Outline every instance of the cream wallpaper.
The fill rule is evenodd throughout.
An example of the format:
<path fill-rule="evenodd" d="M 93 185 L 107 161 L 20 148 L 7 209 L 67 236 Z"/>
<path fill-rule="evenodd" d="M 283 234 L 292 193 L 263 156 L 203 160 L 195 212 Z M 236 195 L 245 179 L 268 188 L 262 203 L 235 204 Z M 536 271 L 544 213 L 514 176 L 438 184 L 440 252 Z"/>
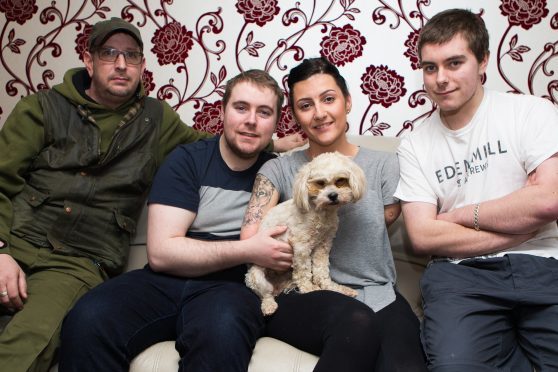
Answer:
<path fill-rule="evenodd" d="M 353 109 L 349 117 L 349 134 L 399 136 L 414 129 L 435 107 L 424 91 L 416 54 L 416 41 L 421 26 L 434 14 L 444 9 L 457 7 L 471 9 L 485 20 L 491 36 L 491 56 L 485 84 L 489 88 L 544 97 L 558 105 L 558 1 L 551 0 L 219 0 L 190 1 L 156 0 L 0 0 L 0 84 L 3 90 L 0 102 L 0 126 L 4 122 L 19 98 L 60 82 L 66 69 L 82 65 L 81 57 L 92 23 L 113 16 L 120 16 L 137 25 L 143 34 L 147 63 L 144 84 L 150 95 L 165 100 L 178 111 L 184 122 L 215 134 L 222 129 L 219 119 L 220 101 L 225 81 L 242 70 L 260 68 L 268 71 L 286 88 L 285 78 L 289 70 L 304 58 L 323 55 L 338 66 L 348 81 L 353 99 Z M 286 106 L 276 134 L 280 136 L 299 130 Z"/>

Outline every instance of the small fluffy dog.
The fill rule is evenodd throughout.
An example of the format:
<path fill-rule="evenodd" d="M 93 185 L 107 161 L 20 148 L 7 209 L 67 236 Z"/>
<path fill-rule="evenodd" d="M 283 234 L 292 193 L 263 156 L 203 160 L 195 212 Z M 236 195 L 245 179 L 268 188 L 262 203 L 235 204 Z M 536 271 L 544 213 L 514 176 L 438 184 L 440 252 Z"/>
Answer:
<path fill-rule="evenodd" d="M 251 266 L 246 275 L 246 285 L 254 291 L 262 300 L 261 308 L 264 315 L 273 314 L 278 306 L 274 297 L 283 291 L 297 288 L 299 292 L 304 293 L 319 289 L 336 291 L 355 298 L 357 292 L 353 289 L 334 282 L 330 279 L 329 262 L 329 255 L 339 222 L 337 211 L 340 206 L 357 201 L 362 197 L 366 187 L 365 175 L 361 168 L 349 158 L 337 152 L 321 154 L 302 167 L 296 175 L 293 187 L 293 198 L 277 205 L 269 211 L 262 221 L 260 229 L 264 229 L 279 225 L 287 225 L 289 230 L 276 238 L 290 243 L 294 252 L 292 270 L 285 272 L 278 272 L 255 265 Z"/>

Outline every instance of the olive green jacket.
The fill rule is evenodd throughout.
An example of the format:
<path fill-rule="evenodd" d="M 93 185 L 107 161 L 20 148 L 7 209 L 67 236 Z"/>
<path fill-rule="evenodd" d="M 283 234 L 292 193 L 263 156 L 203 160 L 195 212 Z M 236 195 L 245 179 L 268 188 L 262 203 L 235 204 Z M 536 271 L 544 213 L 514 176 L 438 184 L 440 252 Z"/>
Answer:
<path fill-rule="evenodd" d="M 90 100 L 83 93 L 90 82 L 85 69 L 72 69 L 65 74 L 63 83 L 54 87 L 52 93 L 27 96 L 16 105 L 0 132 L 0 239 L 6 244 L 0 253 L 8 253 L 18 248 L 16 244 L 29 244 L 35 246 L 47 246 L 63 254 L 90 257 L 112 276 L 121 270 L 127 256 L 129 239 L 156 169 L 166 155 L 178 144 L 192 142 L 211 135 L 196 131 L 182 122 L 176 112 L 165 102 L 144 98 L 142 89 L 128 102 L 113 110 Z M 51 121 L 50 126 L 44 126 L 47 120 Z M 75 120 L 84 126 L 82 130 Z"/>

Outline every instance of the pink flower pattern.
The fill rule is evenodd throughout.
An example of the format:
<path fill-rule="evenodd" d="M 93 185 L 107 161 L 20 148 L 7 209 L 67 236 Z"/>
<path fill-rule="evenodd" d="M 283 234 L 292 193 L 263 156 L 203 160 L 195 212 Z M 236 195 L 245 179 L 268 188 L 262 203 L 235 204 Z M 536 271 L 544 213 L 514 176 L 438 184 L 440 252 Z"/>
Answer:
<path fill-rule="evenodd" d="M 261 27 L 274 18 L 274 16 L 278 14 L 280 10 L 277 0 L 238 0 L 236 6 L 239 13 L 242 14 L 247 23 L 255 23 Z"/>
<path fill-rule="evenodd" d="M 502 0 L 502 3 L 499 8 L 504 16 L 507 16 L 510 25 L 518 25 L 526 30 L 530 29 L 533 25 L 540 23 L 542 19 L 548 15 L 549 11 L 546 7 L 546 0 Z"/>
<path fill-rule="evenodd" d="M 188 56 L 189 52 L 193 46 L 193 34 L 191 31 L 187 31 L 186 27 L 177 22 L 172 22 L 157 30 L 151 40 L 153 44 L 152 52 L 156 54 L 160 65 L 175 64 L 183 62 Z"/>
<path fill-rule="evenodd" d="M 223 129 L 222 116 L 222 109 L 223 111 L 221 100 L 213 103 L 205 103 L 200 111 L 196 113 L 193 119 L 194 123 L 193 128 L 198 130 L 207 132 L 216 135 L 222 133 Z"/>
<path fill-rule="evenodd" d="M 22 26 L 27 20 L 31 19 L 38 10 L 35 0 L 0 0 L 0 12 L 5 13 L 6 17 L 8 21 L 15 21 Z"/>
<path fill-rule="evenodd" d="M 363 54 L 363 47 L 366 43 L 366 40 L 359 31 L 354 29 L 349 23 L 344 26 L 342 27 L 333 27 L 329 36 L 324 37 L 320 45 L 322 48 L 320 52 L 322 56 L 329 60 L 332 63 L 338 66 L 342 66 L 352 61 Z"/>
<path fill-rule="evenodd" d="M 397 101 L 406 94 L 406 90 L 404 86 L 404 78 L 393 71 L 382 65 L 378 67 L 372 65 L 367 68 L 365 73 L 361 77 L 362 84 L 360 85 L 362 92 L 368 96 L 371 103 L 377 103 L 387 108 Z"/>

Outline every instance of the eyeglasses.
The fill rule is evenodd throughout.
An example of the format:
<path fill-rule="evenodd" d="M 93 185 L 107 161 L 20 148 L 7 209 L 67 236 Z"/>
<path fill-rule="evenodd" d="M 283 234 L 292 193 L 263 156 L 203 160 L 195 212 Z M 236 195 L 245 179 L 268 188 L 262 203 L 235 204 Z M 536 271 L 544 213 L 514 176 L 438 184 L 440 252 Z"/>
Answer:
<path fill-rule="evenodd" d="M 115 62 L 119 55 L 123 55 L 127 64 L 136 65 L 141 64 L 143 57 L 143 53 L 138 51 L 124 51 L 112 48 L 100 48 L 98 51 L 98 56 L 102 61 L 111 62 Z"/>

